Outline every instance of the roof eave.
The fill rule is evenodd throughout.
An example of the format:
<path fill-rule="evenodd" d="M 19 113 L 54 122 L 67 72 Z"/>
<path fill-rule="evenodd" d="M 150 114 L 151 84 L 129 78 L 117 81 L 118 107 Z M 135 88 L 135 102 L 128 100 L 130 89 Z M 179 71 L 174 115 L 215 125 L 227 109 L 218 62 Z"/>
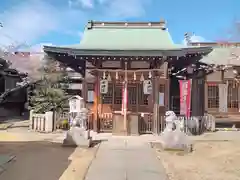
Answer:
<path fill-rule="evenodd" d="M 88 55 L 97 56 L 184 56 L 187 54 L 203 53 L 206 54 L 210 53 L 213 49 L 210 47 L 190 47 L 174 49 L 169 49 L 149 50 L 122 50 L 114 50 L 94 49 L 77 49 L 60 47 L 44 46 L 44 52 L 49 53 L 62 53 L 75 56 L 90 56 Z"/>

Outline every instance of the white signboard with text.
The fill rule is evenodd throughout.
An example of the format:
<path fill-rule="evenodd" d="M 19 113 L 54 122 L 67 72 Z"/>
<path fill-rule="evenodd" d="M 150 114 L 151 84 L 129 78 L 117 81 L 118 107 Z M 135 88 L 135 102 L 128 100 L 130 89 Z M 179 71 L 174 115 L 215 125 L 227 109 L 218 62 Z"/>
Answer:
<path fill-rule="evenodd" d="M 83 103 L 83 98 L 82 98 L 79 96 L 74 96 L 70 98 L 69 101 L 70 113 L 73 112 L 80 112 L 81 107 L 82 108 L 84 101 Z"/>
<path fill-rule="evenodd" d="M 107 94 L 108 90 L 108 81 L 106 80 L 101 80 L 100 83 L 100 93 L 103 94 Z"/>

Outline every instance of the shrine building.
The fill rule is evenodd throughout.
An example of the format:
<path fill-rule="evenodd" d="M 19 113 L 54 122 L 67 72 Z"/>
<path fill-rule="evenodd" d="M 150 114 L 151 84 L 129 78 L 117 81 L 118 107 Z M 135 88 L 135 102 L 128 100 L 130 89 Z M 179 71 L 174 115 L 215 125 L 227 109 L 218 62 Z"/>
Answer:
<path fill-rule="evenodd" d="M 172 110 L 179 114 L 183 115 L 187 111 L 189 112 L 184 115 L 199 116 L 204 114 L 205 106 L 204 98 L 205 90 L 205 78 L 207 74 L 212 73 L 204 68 L 207 65 L 198 61 L 213 50 L 208 46 L 187 46 L 178 44 L 174 44 L 168 31 L 165 21 L 155 22 L 101 22 L 89 21 L 86 26 L 80 44 L 56 47 L 52 46 L 45 46 L 44 51 L 49 57 L 53 58 L 71 68 L 75 71 L 82 74 L 84 78 L 82 96 L 86 101 L 87 106 L 93 112 L 93 130 L 99 132 L 111 132 L 115 134 L 138 134 L 151 132 L 155 132 L 159 125 L 159 119 L 164 116 L 166 110 Z M 193 98 L 188 99 L 188 106 L 181 110 L 180 95 L 179 80 L 191 80 L 191 88 L 188 92 Z"/>
<path fill-rule="evenodd" d="M 212 64 L 216 67 L 214 72 L 206 76 L 205 85 L 205 110 L 212 114 L 216 117 L 216 122 L 224 122 L 222 121 L 229 122 L 240 122 L 239 116 L 240 110 L 240 64 L 239 57 L 240 47 L 240 43 L 232 42 L 231 43 L 227 42 L 200 42 L 196 43 L 191 43 L 191 45 L 196 46 L 208 46 L 213 48 L 213 51 L 199 61 L 205 64 Z"/>

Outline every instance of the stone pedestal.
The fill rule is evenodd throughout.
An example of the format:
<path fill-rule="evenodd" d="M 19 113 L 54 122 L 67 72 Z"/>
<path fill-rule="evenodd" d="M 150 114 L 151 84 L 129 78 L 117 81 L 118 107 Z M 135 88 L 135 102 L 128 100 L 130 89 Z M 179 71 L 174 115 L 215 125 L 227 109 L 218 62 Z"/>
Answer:
<path fill-rule="evenodd" d="M 183 132 L 179 130 L 174 130 L 176 131 L 165 131 L 161 134 L 160 139 L 160 140 L 162 147 L 163 150 L 176 151 L 185 151 L 190 152 L 192 148 L 192 144 L 191 144 L 189 139 L 187 135 Z"/>
<path fill-rule="evenodd" d="M 63 145 L 66 146 L 73 146 L 86 147 L 86 148 L 90 147 L 91 143 L 91 139 L 92 138 L 88 137 L 88 131 L 87 131 L 83 128 L 75 127 L 73 127 L 67 132 L 66 137 L 63 142 Z"/>
<path fill-rule="evenodd" d="M 128 125 L 128 133 L 131 135 L 139 135 L 139 115 L 137 114 L 130 114 L 128 117 L 128 122 L 129 120 Z"/>

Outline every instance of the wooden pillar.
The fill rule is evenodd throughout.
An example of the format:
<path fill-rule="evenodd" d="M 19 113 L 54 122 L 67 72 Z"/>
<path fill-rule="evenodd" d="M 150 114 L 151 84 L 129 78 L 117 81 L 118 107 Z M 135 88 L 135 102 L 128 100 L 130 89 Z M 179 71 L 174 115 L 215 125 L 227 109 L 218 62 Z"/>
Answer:
<path fill-rule="evenodd" d="M 153 133 L 158 134 L 158 132 L 157 132 L 159 128 L 158 129 L 159 121 L 159 77 L 154 74 L 153 81 L 153 92 L 152 90 L 153 98 Z"/>
<path fill-rule="evenodd" d="M 170 104 L 171 96 L 170 91 L 171 79 L 169 78 L 168 77 L 165 81 L 164 97 L 165 111 L 171 110 L 170 109 Z"/>
<path fill-rule="evenodd" d="M 166 62 L 164 62 L 164 76 L 165 80 L 164 87 L 164 99 L 165 111 L 166 111 L 169 110 L 170 110 L 170 102 L 171 98 L 170 89 L 171 81 L 170 76 L 170 72 L 168 68 L 168 63 Z M 164 111 L 164 116 L 165 114 L 165 113 Z"/>
<path fill-rule="evenodd" d="M 198 108 L 199 104 L 198 106 L 199 100 L 199 89 L 197 87 L 197 79 L 192 79 L 191 82 L 191 116 L 198 116 L 198 109 L 199 107 Z"/>
<path fill-rule="evenodd" d="M 202 109 L 201 108 L 202 112 L 202 116 L 206 115 L 205 114 L 205 100 L 206 102 L 205 93 L 205 89 L 206 91 L 205 86 L 205 77 L 202 78 L 200 84 L 201 82 L 201 96 L 202 102 L 201 100 L 202 104 L 201 107 Z"/>
<path fill-rule="evenodd" d="M 207 79 L 205 76 L 204 85 L 204 110 L 208 112 L 208 84 Z"/>
<path fill-rule="evenodd" d="M 82 90 L 81 95 L 84 100 L 85 104 L 84 104 L 86 108 L 86 104 L 88 99 L 88 89 L 86 80 L 85 77 L 82 83 L 82 88 L 81 92 Z"/>
<path fill-rule="evenodd" d="M 93 128 L 95 132 L 99 132 L 98 114 L 98 110 L 99 98 L 100 94 L 99 89 L 99 74 L 97 73 L 95 82 L 94 91 L 94 98 L 93 113 L 94 113 L 93 118 L 94 118 L 93 121 Z"/>
<path fill-rule="evenodd" d="M 205 86 L 204 81 L 201 77 L 200 79 L 192 79 L 192 83 L 191 100 L 191 116 L 203 116 L 204 114 L 204 106 L 205 104 L 204 99 L 205 91 L 204 93 Z"/>
<path fill-rule="evenodd" d="M 240 112 L 240 85 L 238 83 L 238 112 Z"/>
<path fill-rule="evenodd" d="M 123 94 L 122 106 L 123 108 L 123 130 L 126 136 L 127 134 L 127 128 L 128 130 L 127 123 L 127 110 L 128 112 L 127 108 L 128 110 L 127 104 L 128 106 L 128 87 L 127 66 L 128 64 L 126 60 L 124 67 L 124 79 Z"/>

